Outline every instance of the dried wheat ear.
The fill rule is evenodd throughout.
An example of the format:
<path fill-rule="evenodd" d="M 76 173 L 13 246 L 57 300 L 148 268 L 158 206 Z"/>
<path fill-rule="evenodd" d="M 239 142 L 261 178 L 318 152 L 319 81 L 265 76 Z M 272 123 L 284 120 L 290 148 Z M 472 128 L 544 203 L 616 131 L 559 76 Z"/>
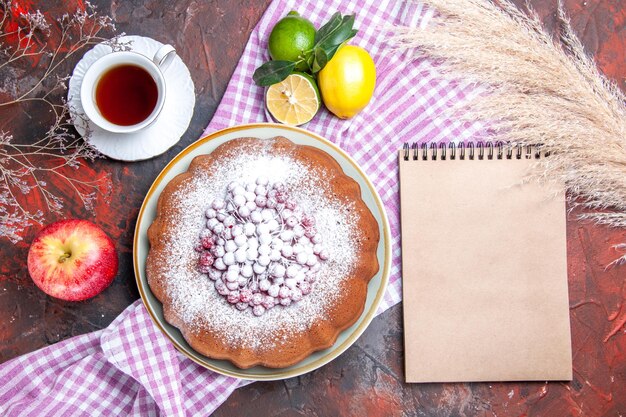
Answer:
<path fill-rule="evenodd" d="M 538 160 L 528 179 L 559 180 L 567 187 L 569 208 L 582 208 L 580 218 L 615 227 L 626 227 L 626 117 L 625 96 L 618 86 L 601 74 L 592 58 L 587 55 L 562 8 L 558 9 L 560 43 L 545 31 L 537 15 L 531 9 L 524 13 L 508 0 L 499 0 L 499 6 L 484 0 L 422 0 L 433 14 L 426 28 L 393 26 L 387 43 L 393 48 L 410 51 L 438 62 L 438 69 L 445 75 L 479 84 L 486 92 L 460 104 L 453 111 L 457 117 L 481 121 L 490 127 L 494 140 L 509 141 L 524 145 L 538 145 L 552 156 Z M 625 254 L 612 264 L 626 263 Z M 624 249 L 626 245 L 620 244 L 615 249 Z"/>

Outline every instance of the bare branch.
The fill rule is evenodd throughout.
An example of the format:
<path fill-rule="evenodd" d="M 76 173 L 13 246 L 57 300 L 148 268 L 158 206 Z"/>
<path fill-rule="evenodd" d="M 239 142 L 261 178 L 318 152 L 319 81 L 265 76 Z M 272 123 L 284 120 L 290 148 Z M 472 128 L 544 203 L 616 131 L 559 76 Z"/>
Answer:
<path fill-rule="evenodd" d="M 69 76 L 59 73 L 75 55 L 86 50 L 88 46 L 106 42 L 118 49 L 127 49 L 116 37 L 109 39 L 101 36 L 100 32 L 115 30 L 110 17 L 100 15 L 90 3 L 86 2 L 86 9 L 77 11 L 71 15 L 67 14 L 56 20 L 61 28 L 56 31 L 39 10 L 17 15 L 10 0 L 0 0 L 0 70 L 36 62 L 40 74 L 36 81 L 0 104 L 0 118 L 2 111 L 14 111 L 13 107 L 31 103 L 40 103 L 49 108 L 54 116 L 54 122 L 44 134 L 28 143 L 16 143 L 9 132 L 0 132 L 0 236 L 8 239 L 14 243 L 20 241 L 23 230 L 44 220 L 45 212 L 25 205 L 25 196 L 39 198 L 48 213 L 59 213 L 64 207 L 64 200 L 54 192 L 65 183 L 74 194 L 75 200 L 80 201 L 87 210 L 93 210 L 93 203 L 98 195 L 109 195 L 110 182 L 107 175 L 101 175 L 92 180 L 82 180 L 73 173 L 86 166 L 86 161 L 91 161 L 101 156 L 95 149 L 77 135 L 72 125 L 68 104 L 60 94 L 64 94 Z M 15 22 L 19 26 L 14 30 L 6 30 L 9 22 Z"/>

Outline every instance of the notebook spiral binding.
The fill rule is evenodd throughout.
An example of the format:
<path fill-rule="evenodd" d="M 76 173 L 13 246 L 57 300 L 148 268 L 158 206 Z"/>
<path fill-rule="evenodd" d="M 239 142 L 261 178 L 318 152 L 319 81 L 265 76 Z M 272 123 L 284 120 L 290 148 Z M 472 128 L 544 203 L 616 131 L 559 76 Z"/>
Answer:
<path fill-rule="evenodd" d="M 404 143 L 403 148 L 405 161 L 411 160 L 428 160 L 430 155 L 430 160 L 435 160 L 439 159 L 444 160 L 448 159 L 453 160 L 457 159 L 462 160 L 467 158 L 471 160 L 477 159 L 481 160 L 486 159 L 490 160 L 494 159 L 529 159 L 533 158 L 538 159 L 544 156 L 548 156 L 548 153 L 542 153 L 540 149 L 540 145 L 525 145 L 506 143 L 502 141 L 493 142 L 491 141 L 479 141 L 475 143 L 466 143 L 457 144 L 453 143 L 446 144 L 442 143 L 438 145 L 435 143 Z"/>

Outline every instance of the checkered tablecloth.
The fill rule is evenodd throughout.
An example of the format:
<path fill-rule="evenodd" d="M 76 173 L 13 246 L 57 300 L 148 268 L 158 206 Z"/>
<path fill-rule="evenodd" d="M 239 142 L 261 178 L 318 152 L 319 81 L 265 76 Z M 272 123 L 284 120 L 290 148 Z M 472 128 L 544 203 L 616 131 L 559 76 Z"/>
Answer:
<path fill-rule="evenodd" d="M 255 86 L 252 80 L 252 71 L 267 59 L 267 38 L 274 23 L 291 10 L 296 10 L 319 26 L 336 11 L 356 15 L 357 36 L 350 42 L 368 49 L 374 59 L 377 69 L 377 84 L 373 101 L 359 114 L 351 120 L 340 120 L 323 109 L 305 128 L 330 140 L 341 147 L 357 161 L 372 180 L 385 205 L 391 226 L 393 260 L 389 286 L 378 314 L 401 300 L 400 245 L 397 150 L 407 141 L 428 141 L 469 140 L 480 127 L 445 118 L 444 110 L 473 92 L 471 87 L 444 80 L 427 60 L 415 58 L 411 54 L 393 52 L 384 45 L 385 35 L 381 28 L 392 23 L 425 27 L 429 15 L 419 4 L 393 0 L 347 0 L 317 1 L 275 0 L 269 7 L 252 34 L 220 105 L 206 132 L 244 123 L 269 121 L 264 109 L 262 88 Z M 129 307 L 106 329 L 73 338 L 12 360 L 0 366 L 0 414 L 11 416 L 119 415 L 156 416 L 210 415 L 237 388 L 246 382 L 216 374 L 197 365 L 178 352 L 153 324 L 142 303 L 138 301 Z"/>

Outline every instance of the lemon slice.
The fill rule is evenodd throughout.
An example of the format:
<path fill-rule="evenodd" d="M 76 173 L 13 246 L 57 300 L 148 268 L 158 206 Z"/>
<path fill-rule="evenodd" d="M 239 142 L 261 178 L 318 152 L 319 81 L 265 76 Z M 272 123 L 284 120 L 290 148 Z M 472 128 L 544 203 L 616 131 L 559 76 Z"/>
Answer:
<path fill-rule="evenodd" d="M 306 123 L 312 119 L 320 108 L 321 102 L 318 88 L 313 78 L 305 74 L 293 73 L 284 80 L 276 84 L 271 85 L 266 92 L 266 105 L 268 110 L 274 119 L 279 122 L 284 124 L 296 126 Z"/>

